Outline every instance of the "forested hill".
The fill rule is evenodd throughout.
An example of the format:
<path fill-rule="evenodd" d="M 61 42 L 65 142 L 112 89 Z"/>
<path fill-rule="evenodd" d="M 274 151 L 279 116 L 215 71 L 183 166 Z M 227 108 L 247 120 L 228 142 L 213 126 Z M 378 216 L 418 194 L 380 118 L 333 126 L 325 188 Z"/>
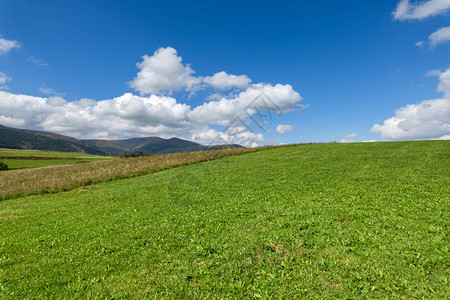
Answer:
<path fill-rule="evenodd" d="M 11 128 L 0 125 L 0 148 L 24 149 L 45 150 L 71 152 L 82 152 L 90 154 L 103 155 L 122 155 L 126 153 L 142 153 L 146 154 L 159 153 L 167 153 L 184 152 L 228 148 L 238 148 L 243 146 L 237 145 L 222 145 L 206 146 L 186 140 L 175 138 L 165 139 L 158 137 L 151 137 L 135 138 L 123 140 L 81 140 L 71 137 L 49 132 Z"/>

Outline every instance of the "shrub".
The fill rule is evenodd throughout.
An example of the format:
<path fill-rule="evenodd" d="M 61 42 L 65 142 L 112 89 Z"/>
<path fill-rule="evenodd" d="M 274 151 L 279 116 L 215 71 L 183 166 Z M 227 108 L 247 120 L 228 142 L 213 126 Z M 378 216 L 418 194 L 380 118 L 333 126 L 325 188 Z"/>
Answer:
<path fill-rule="evenodd" d="M 9 169 L 8 165 L 2 162 L 0 162 L 0 171 L 4 170 L 8 170 Z"/>

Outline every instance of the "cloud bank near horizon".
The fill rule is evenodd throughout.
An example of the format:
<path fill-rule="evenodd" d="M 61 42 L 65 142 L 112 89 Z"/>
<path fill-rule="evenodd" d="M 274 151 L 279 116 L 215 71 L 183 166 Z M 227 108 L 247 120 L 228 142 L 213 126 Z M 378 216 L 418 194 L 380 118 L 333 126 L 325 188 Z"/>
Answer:
<path fill-rule="evenodd" d="M 437 139 L 450 139 L 450 67 L 446 71 L 432 70 L 427 73 L 427 76 L 439 76 L 439 82 L 437 91 L 442 93 L 443 97 L 439 99 L 425 100 L 417 104 L 409 104 L 396 110 L 394 116 L 384 121 L 383 125 L 375 124 L 371 129 L 372 132 L 380 134 L 383 139 L 394 140 Z M 393 13 L 395 19 L 403 21 L 409 19 L 415 19 L 419 20 L 438 15 L 447 13 L 450 9 L 450 0 L 433 0 L 418 2 L 411 4 L 409 0 L 403 0 L 398 3 L 397 8 Z M 450 41 L 450 27 L 443 27 L 431 34 L 428 38 L 428 43 L 431 50 L 438 45 Z M 422 47 L 427 43 L 423 41 L 418 41 L 415 46 Z"/>
<path fill-rule="evenodd" d="M 443 94 L 443 97 L 439 99 L 425 100 L 417 104 L 409 104 L 396 110 L 394 116 L 384 121 L 383 125 L 377 124 L 373 125 L 371 131 L 380 134 L 383 139 L 394 140 L 425 139 L 450 139 L 450 68 L 439 75 L 439 82 L 437 90 Z"/>
<path fill-rule="evenodd" d="M 222 71 L 206 77 L 196 77 L 192 68 L 182 63 L 182 59 L 172 47 L 158 49 L 152 56 L 144 55 L 143 61 L 137 64 L 140 70 L 133 81 L 129 82 L 130 87 L 141 95 L 126 93 L 116 98 L 97 101 L 86 99 L 70 102 L 59 96 L 39 97 L 11 93 L 6 91 L 0 91 L 0 125 L 49 131 L 85 139 L 95 138 L 112 139 L 154 135 L 165 137 L 178 137 L 206 144 L 228 144 L 235 143 L 247 146 L 255 146 L 264 141 L 263 134 L 251 131 L 242 121 L 258 113 L 261 108 L 279 113 L 302 109 L 302 97 L 288 84 L 251 83 L 251 79 L 246 75 L 232 75 Z M 201 89 L 208 89 L 215 93 L 213 99 L 194 107 L 178 101 L 170 95 L 176 91 L 191 93 Z M 228 96 L 222 96 L 216 91 L 233 90 Z M 219 127 L 226 127 L 221 132 Z"/>

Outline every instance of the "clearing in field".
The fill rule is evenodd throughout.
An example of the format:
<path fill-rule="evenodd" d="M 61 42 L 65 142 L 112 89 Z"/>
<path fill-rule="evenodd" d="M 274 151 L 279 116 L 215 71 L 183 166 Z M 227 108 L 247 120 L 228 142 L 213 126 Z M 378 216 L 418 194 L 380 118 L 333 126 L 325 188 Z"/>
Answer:
<path fill-rule="evenodd" d="M 54 194 L 28 196 L 0 201 L 0 297 L 11 298 L 274 298 L 426 298 L 447 299 L 450 276 L 449 231 L 450 208 L 449 189 L 450 141 L 445 141 L 305 145 L 270 149 L 179 167 L 140 177 L 111 181 Z"/>

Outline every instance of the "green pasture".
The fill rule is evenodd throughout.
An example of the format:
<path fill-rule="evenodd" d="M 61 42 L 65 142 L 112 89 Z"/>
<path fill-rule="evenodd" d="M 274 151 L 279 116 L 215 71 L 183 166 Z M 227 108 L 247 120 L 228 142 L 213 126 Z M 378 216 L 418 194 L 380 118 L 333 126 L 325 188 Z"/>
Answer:
<path fill-rule="evenodd" d="M 0 162 L 7 164 L 10 169 L 37 167 L 68 164 L 81 163 L 95 161 L 101 161 L 106 159 L 110 159 L 109 157 L 85 154 L 83 153 L 61 152 L 55 151 L 31 150 L 11 149 L 0 148 Z"/>
<path fill-rule="evenodd" d="M 71 298 L 158 299 L 387 299 L 450 299 L 450 227 L 450 141 L 406 142 L 304 145 L 271 149 L 176 168 L 140 177 L 112 181 L 55 194 L 29 196 L 0 202 L 0 298 L 9 299 Z"/>

